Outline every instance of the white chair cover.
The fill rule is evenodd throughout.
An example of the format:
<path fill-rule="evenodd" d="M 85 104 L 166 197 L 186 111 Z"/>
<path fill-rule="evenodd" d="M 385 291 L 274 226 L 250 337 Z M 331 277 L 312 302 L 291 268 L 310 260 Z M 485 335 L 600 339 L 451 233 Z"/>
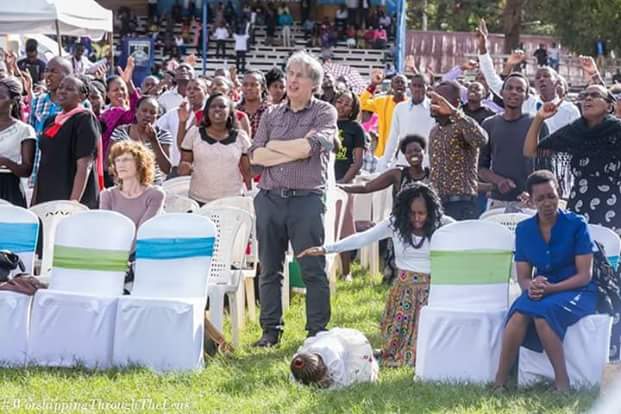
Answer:
<path fill-rule="evenodd" d="M 162 188 L 167 195 L 177 195 L 185 197 L 189 197 L 189 192 L 191 177 L 189 176 L 181 176 L 168 180 L 164 181 L 162 184 Z"/>
<path fill-rule="evenodd" d="M 607 315 L 600 314 L 584 317 L 567 329 L 563 345 L 571 387 L 592 387 L 600 384 L 604 369 L 609 359 L 609 352 L 612 318 Z M 518 385 L 527 386 L 545 379 L 554 380 L 554 372 L 547 356 L 544 352 L 540 353 L 521 347 L 519 353 Z"/>
<path fill-rule="evenodd" d="M 26 295 L 5 291 L 0 291 L 0 364 L 12 366 L 25 365 L 27 354 L 27 343 L 29 327 L 29 320 L 31 297 Z M 0 204 L 0 250 L 9 250 L 18 255 L 24 264 L 27 273 L 32 273 L 39 226 L 38 217 L 26 209 L 8 204 Z M 12 274 L 20 271 L 18 267 Z"/>
<path fill-rule="evenodd" d="M 67 217 L 59 222 L 56 232 L 53 264 L 49 289 L 37 291 L 33 301 L 28 360 L 36 364 L 54 366 L 72 366 L 78 364 L 91 368 L 106 368 L 111 365 L 113 337 L 117 300 L 122 293 L 128 258 L 135 234 L 135 226 L 128 217 L 112 211 L 94 210 Z"/>
<path fill-rule="evenodd" d="M 116 319 L 113 352 L 113 362 L 114 366 L 141 365 L 159 371 L 178 371 L 200 369 L 203 365 L 204 311 L 206 305 L 207 281 L 216 231 L 214 224 L 205 217 L 181 213 L 172 213 L 154 217 L 138 228 L 134 287 L 131 295 L 119 298 Z"/>
<path fill-rule="evenodd" d="M 417 346 L 416 377 L 426 381 L 454 381 L 487 382 L 492 380 L 499 360 L 501 334 L 508 305 L 508 285 L 513 247 L 513 236 L 508 230 L 496 223 L 474 220 L 449 224 L 436 231 L 431 241 L 431 285 L 428 306 L 423 307 L 419 316 Z"/>
<path fill-rule="evenodd" d="M 43 229 L 43 246 L 41 263 L 39 274 L 47 278 L 52 267 L 52 261 L 54 250 L 55 231 L 58 224 L 63 218 L 83 211 L 87 211 L 89 208 L 75 201 L 61 200 L 42 203 L 33 206 L 29 209 L 38 216 L 42 223 Z"/>
<path fill-rule="evenodd" d="M 244 286 L 241 282 L 242 272 L 232 267 L 236 260 L 243 266 L 245 262 L 245 252 L 248 242 L 252 226 L 252 218 L 248 212 L 237 208 L 229 207 L 221 207 L 211 208 L 204 206 L 199 210 L 199 214 L 209 217 L 216 226 L 217 233 L 212 262 L 208 279 L 209 317 L 213 325 L 219 330 L 223 330 L 224 308 L 224 296 L 228 295 L 231 313 L 232 335 L 232 340 L 234 347 L 239 345 L 244 302 Z"/>

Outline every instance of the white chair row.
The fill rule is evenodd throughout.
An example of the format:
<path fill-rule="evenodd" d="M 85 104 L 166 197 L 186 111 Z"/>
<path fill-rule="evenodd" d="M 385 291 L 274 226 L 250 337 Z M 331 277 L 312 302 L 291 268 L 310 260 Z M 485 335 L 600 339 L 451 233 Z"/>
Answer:
<path fill-rule="evenodd" d="M 230 258 L 236 247 L 226 240 L 236 240 L 237 234 L 230 236 L 224 222 L 244 223 L 247 237 L 250 219 L 242 210 L 221 208 L 203 211 L 204 215 L 220 220 L 220 227 L 201 215 L 168 214 L 155 217 L 143 224 L 138 232 L 134 289 L 131 296 L 121 296 L 129 252 L 134 239 L 134 225 L 128 218 L 111 211 L 88 211 L 61 220 L 57 228 L 53 264 L 49 289 L 38 291 L 33 298 L 8 292 L 0 292 L 0 361 L 14 365 L 29 363 L 57 366 L 70 366 L 78 363 L 90 367 L 104 368 L 114 365 L 140 364 L 159 370 L 199 368 L 202 364 L 203 322 L 205 304 L 208 293 L 214 304 L 222 300 L 217 296 L 225 278 L 221 275 L 230 273 Z M 11 229 L 10 237 L 1 237 L 8 232 L 0 232 L 0 248 L 8 247 L 18 252 L 25 262 L 32 264 L 38 229 L 38 220 L 34 214 L 18 207 L 0 205 L 0 230 Z M 210 274 L 211 255 L 218 264 Z"/>

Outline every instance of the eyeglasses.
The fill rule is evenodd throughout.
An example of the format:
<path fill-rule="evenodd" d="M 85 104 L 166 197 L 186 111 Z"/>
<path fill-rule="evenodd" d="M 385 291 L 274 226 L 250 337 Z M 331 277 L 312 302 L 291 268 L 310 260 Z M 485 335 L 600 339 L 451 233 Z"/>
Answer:
<path fill-rule="evenodd" d="M 596 91 L 591 91 L 593 92 L 581 92 L 578 96 L 578 100 L 583 101 L 587 99 L 587 97 L 589 97 L 593 99 L 598 99 L 598 98 L 606 100 L 608 100 L 608 96 L 605 95 L 600 92 Z"/>

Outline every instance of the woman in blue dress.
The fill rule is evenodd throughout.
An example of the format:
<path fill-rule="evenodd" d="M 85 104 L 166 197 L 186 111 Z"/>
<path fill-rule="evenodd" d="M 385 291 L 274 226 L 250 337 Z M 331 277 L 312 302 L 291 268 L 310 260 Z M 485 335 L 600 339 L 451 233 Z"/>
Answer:
<path fill-rule="evenodd" d="M 517 267 L 518 281 L 523 291 L 522 295 L 514 302 L 509 312 L 503 338 L 500 360 L 494 387 L 502 388 L 506 385 L 508 374 L 515 361 L 520 345 L 538 352 L 545 351 L 554 369 L 556 391 L 565 391 L 570 388 L 562 342 L 568 327 L 583 317 L 595 312 L 597 293 L 592 277 L 593 243 L 588 231 L 588 227 L 583 217 L 559 209 L 559 186 L 552 172 L 541 170 L 531 174 L 526 183 L 528 192 L 537 209 L 536 216 L 519 223 L 516 229 L 516 245 L 515 260 Z"/>

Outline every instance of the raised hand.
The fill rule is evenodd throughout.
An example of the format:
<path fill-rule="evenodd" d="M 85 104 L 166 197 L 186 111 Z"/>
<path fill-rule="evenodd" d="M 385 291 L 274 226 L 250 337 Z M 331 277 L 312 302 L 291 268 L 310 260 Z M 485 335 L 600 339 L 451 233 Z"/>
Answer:
<path fill-rule="evenodd" d="M 551 102 L 547 102 L 543 104 L 543 105 L 537 113 L 536 116 L 539 117 L 544 120 L 550 118 L 556 114 L 562 102 L 563 101 L 559 101 L 558 103 Z"/>
<path fill-rule="evenodd" d="M 472 59 L 469 60 L 461 65 L 461 69 L 464 71 L 469 70 L 473 70 L 478 68 L 479 66 L 478 62 Z"/>
<path fill-rule="evenodd" d="M 109 68 L 107 64 L 102 64 L 104 65 L 100 65 L 96 70 L 94 74 L 94 76 L 96 79 L 105 80 Z"/>
<path fill-rule="evenodd" d="M 594 74 L 598 72 L 597 64 L 593 58 L 594 57 L 581 55 L 582 56 L 579 56 L 580 65 L 585 74 L 589 76 L 593 76 Z"/>
<path fill-rule="evenodd" d="M 189 101 L 185 100 L 179 105 L 178 112 L 178 116 L 180 123 L 181 123 L 185 124 L 189 118 L 191 113 L 189 106 Z"/>
<path fill-rule="evenodd" d="M 379 69 L 373 69 L 371 73 L 371 82 L 373 85 L 377 85 L 381 84 L 384 79 L 384 74 L 383 70 Z"/>
<path fill-rule="evenodd" d="M 523 62 L 527 57 L 524 51 L 520 49 L 515 49 L 508 58 L 507 63 L 513 66 Z"/>
<path fill-rule="evenodd" d="M 129 83 L 132 79 L 135 66 L 135 62 L 133 57 L 129 56 L 131 57 L 128 57 L 127 62 L 125 69 L 123 69 L 119 67 L 117 67 L 117 71 L 119 75 L 126 83 Z"/>
<path fill-rule="evenodd" d="M 438 115 L 448 116 L 453 115 L 457 111 L 455 107 L 450 103 L 442 96 L 435 92 L 431 91 L 427 94 L 431 100 L 431 106 L 432 112 Z"/>
<path fill-rule="evenodd" d="M 481 19 L 478 27 L 475 33 L 478 43 L 479 54 L 483 54 L 487 52 L 487 46 L 488 30 L 484 19 Z"/>
<path fill-rule="evenodd" d="M 299 254 L 298 253 L 297 258 L 301 258 L 307 256 L 322 256 L 326 254 L 326 253 L 325 249 L 321 246 L 317 246 L 315 247 L 311 247 L 307 249 L 306 249 Z"/>

